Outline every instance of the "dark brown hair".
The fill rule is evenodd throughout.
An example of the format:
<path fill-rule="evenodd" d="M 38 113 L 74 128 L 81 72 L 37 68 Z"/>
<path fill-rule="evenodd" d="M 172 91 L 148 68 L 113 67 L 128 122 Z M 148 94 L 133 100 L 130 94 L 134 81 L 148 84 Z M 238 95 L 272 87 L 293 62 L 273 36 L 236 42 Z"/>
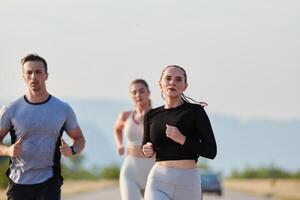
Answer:
<path fill-rule="evenodd" d="M 21 63 L 23 66 L 26 62 L 31 61 L 39 61 L 43 63 L 44 67 L 45 73 L 47 73 L 47 70 L 48 66 L 47 68 L 47 63 L 45 59 L 36 54 L 29 54 L 27 55 L 23 58 L 21 59 Z"/>

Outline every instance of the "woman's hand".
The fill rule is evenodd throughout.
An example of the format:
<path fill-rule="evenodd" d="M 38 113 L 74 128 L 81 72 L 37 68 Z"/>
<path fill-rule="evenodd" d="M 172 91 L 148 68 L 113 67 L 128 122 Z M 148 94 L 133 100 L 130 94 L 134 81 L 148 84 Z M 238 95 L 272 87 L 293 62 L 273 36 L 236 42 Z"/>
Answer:
<path fill-rule="evenodd" d="M 153 146 L 152 143 L 148 142 L 144 145 L 143 146 L 142 150 L 145 157 L 152 157 L 154 154 Z"/>
<path fill-rule="evenodd" d="M 186 138 L 187 137 L 183 135 L 177 128 L 178 127 L 168 125 L 167 123 L 166 125 L 166 136 L 176 142 L 182 145 L 185 143 Z"/>
<path fill-rule="evenodd" d="M 117 150 L 119 155 L 123 155 L 125 151 L 124 145 L 122 143 L 120 146 L 119 144 L 117 148 L 119 148 Z"/>

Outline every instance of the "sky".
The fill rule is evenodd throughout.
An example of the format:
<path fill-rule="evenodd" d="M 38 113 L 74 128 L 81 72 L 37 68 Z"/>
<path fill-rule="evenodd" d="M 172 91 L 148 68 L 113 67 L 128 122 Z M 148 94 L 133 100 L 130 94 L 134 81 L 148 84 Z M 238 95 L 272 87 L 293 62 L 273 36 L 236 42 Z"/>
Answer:
<path fill-rule="evenodd" d="M 166 65 L 175 64 L 182 66 L 187 72 L 189 86 L 186 95 L 209 104 L 206 110 L 246 120 L 256 118 L 280 120 L 300 120 L 300 94 L 299 90 L 300 80 L 300 0 L 256 0 L 248 1 L 230 0 L 226 1 L 196 0 L 183 1 L 175 0 L 56 0 L 49 1 L 41 0 L 1 0 L 0 13 L 0 99 L 11 101 L 24 94 L 26 88 L 22 79 L 20 59 L 28 53 L 36 53 L 45 58 L 49 66 L 49 77 L 47 84 L 50 93 L 63 99 L 114 99 L 130 101 L 129 84 L 134 78 L 143 78 L 148 81 L 151 91 L 151 98 L 155 105 L 162 104 L 158 82 L 162 70 Z"/>

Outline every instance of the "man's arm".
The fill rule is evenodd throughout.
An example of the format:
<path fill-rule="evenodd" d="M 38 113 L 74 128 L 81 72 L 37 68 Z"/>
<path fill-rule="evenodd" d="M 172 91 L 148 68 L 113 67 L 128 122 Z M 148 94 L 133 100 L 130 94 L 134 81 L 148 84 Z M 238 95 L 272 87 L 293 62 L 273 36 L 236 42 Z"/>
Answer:
<path fill-rule="evenodd" d="M 3 144 L 3 141 L 8 132 L 8 130 L 6 129 L 0 128 L 0 155 L 3 156 L 9 156 L 8 153 L 8 149 L 9 147 Z"/>
<path fill-rule="evenodd" d="M 12 145 L 8 146 L 4 144 L 3 145 L 3 141 L 6 135 L 8 134 L 9 130 L 1 128 L 0 129 L 0 155 L 2 156 L 19 157 L 21 154 L 22 149 L 21 146 L 22 138 L 20 138 Z"/>
<path fill-rule="evenodd" d="M 78 154 L 84 149 L 85 145 L 85 139 L 80 128 L 78 126 L 78 128 L 68 131 L 67 132 L 68 136 L 73 140 L 73 144 L 70 146 L 69 146 L 65 143 L 63 139 L 62 138 L 60 149 L 61 153 L 65 156 L 69 156 L 68 157 L 73 155 L 71 147 L 73 146 L 73 147 L 76 152 L 76 154 Z"/>

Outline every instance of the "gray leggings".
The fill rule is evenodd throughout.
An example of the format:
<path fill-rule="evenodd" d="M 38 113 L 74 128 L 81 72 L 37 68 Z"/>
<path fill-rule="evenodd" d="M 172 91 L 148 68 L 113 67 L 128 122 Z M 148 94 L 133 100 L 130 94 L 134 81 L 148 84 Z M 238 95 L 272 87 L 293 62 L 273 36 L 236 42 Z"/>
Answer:
<path fill-rule="evenodd" d="M 192 169 L 182 169 L 162 167 L 157 164 L 155 164 L 151 170 L 148 177 L 145 194 L 145 200 L 186 200 L 184 199 L 193 200 L 202 200 L 201 181 L 199 171 L 200 170 L 196 168 Z"/>
<path fill-rule="evenodd" d="M 120 175 L 120 185 L 121 199 L 124 200 L 141 200 L 146 186 L 147 177 L 152 167 L 155 162 L 154 158 L 144 158 L 136 157 L 129 155 L 125 158 L 125 159 L 121 168 Z"/>

